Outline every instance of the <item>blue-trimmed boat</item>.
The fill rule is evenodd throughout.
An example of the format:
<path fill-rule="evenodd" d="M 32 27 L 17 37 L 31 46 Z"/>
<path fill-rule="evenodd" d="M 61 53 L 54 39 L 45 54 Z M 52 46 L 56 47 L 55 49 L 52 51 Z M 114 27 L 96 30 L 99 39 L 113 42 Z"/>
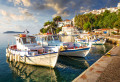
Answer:
<path fill-rule="evenodd" d="M 94 45 L 104 45 L 106 41 L 106 39 L 105 38 L 101 38 L 89 39 L 81 39 L 77 38 L 76 37 L 75 42 L 82 43 L 89 43 L 90 42 Z"/>
<path fill-rule="evenodd" d="M 87 55 L 89 52 L 91 48 L 92 43 L 91 45 L 91 43 L 87 44 L 76 43 L 70 42 L 68 43 L 64 43 L 62 47 L 60 47 L 60 55 L 67 56 L 72 56 L 83 57 L 87 56 Z"/>

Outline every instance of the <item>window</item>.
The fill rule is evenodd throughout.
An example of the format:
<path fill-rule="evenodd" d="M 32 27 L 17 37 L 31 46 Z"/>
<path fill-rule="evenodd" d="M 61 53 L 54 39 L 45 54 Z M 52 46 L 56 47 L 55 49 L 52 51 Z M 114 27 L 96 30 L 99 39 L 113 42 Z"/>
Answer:
<path fill-rule="evenodd" d="M 48 36 L 48 41 L 49 41 L 53 40 L 52 36 Z"/>
<path fill-rule="evenodd" d="M 36 43 L 36 42 L 35 38 L 31 38 L 31 43 Z"/>
<path fill-rule="evenodd" d="M 30 37 L 32 38 L 22 38 L 23 44 L 29 44 L 36 43 L 35 37 Z"/>
<path fill-rule="evenodd" d="M 54 40 L 59 40 L 58 37 L 59 36 L 53 36 Z"/>
<path fill-rule="evenodd" d="M 30 38 L 22 38 L 23 42 L 23 44 L 30 44 Z"/>

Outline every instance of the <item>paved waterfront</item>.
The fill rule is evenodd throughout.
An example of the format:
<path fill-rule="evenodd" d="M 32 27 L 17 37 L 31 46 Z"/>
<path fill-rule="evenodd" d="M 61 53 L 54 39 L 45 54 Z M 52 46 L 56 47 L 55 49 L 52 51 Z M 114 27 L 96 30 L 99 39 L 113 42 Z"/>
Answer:
<path fill-rule="evenodd" d="M 120 82 L 120 62 L 119 64 L 120 60 L 120 46 L 118 47 L 119 46 L 115 46 L 112 50 L 108 51 L 112 54 L 108 55 L 102 57 L 90 67 L 88 69 L 75 79 L 74 78 L 73 82 Z"/>
<path fill-rule="evenodd" d="M 114 57 L 110 63 L 107 67 L 106 69 L 105 67 L 105 69 L 98 79 L 97 82 L 120 82 L 120 47 L 117 47 L 115 51 L 113 51 L 114 54 L 113 55 Z M 115 54 L 116 54 L 116 55 L 115 56 Z"/>

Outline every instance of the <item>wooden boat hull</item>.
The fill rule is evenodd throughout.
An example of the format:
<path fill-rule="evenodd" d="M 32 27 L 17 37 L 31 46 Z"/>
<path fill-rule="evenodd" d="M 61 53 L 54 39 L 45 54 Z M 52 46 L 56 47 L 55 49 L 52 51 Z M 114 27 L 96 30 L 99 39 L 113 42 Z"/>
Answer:
<path fill-rule="evenodd" d="M 64 51 L 60 51 L 59 55 L 68 56 L 74 56 L 79 57 L 83 57 L 87 56 L 88 52 L 89 54 L 90 48 L 85 48 L 83 49 L 69 49 Z"/>
<path fill-rule="evenodd" d="M 9 53 L 6 53 L 6 56 L 12 59 L 9 60 L 11 61 L 15 61 L 13 60 L 20 62 L 22 62 L 28 64 L 34 65 L 45 66 L 49 67 L 54 68 L 57 62 L 58 56 L 58 52 L 51 53 L 43 54 L 32 56 L 21 56 L 17 54 L 13 53 L 12 54 L 10 50 L 9 52 L 7 48 L 7 52 Z M 16 53 L 17 53 L 17 52 L 16 51 Z"/>

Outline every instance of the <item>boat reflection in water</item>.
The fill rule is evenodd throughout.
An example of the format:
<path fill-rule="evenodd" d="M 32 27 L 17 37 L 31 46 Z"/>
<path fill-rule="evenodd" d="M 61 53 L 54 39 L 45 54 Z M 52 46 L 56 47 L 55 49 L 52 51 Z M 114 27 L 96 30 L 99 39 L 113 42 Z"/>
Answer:
<path fill-rule="evenodd" d="M 32 82 L 30 81 L 37 82 L 56 82 L 56 76 L 54 70 L 54 69 L 47 68 L 45 67 L 36 66 L 28 65 L 23 63 L 15 62 L 11 62 L 7 60 L 9 59 L 6 60 L 9 65 L 9 66 L 13 72 L 13 75 L 17 77 L 16 78 L 19 76 L 20 77 L 24 80 L 28 82 Z"/>
<path fill-rule="evenodd" d="M 59 56 L 59 59 L 56 65 L 56 67 L 61 67 L 59 68 L 64 67 L 68 67 L 74 69 L 84 69 L 89 67 L 89 65 L 87 61 L 86 59 L 85 61 L 85 58 L 76 57 L 72 57 L 66 56 L 68 57 L 65 56 L 61 57 L 63 56 Z"/>
<path fill-rule="evenodd" d="M 41 82 L 57 82 L 66 81 L 64 82 L 69 81 L 69 82 L 71 81 L 75 78 L 86 69 L 90 66 L 89 65 L 85 59 L 85 58 L 69 57 L 64 56 L 60 56 L 57 63 L 55 68 L 53 69 L 49 69 L 51 68 L 37 66 L 29 65 L 22 63 L 16 62 L 12 61 L 14 62 L 9 62 L 8 58 L 7 61 L 7 62 L 13 73 L 13 75 L 15 78 L 15 80 L 18 76 L 19 77 L 24 81 L 24 80 L 30 82 L 30 81 Z"/>

